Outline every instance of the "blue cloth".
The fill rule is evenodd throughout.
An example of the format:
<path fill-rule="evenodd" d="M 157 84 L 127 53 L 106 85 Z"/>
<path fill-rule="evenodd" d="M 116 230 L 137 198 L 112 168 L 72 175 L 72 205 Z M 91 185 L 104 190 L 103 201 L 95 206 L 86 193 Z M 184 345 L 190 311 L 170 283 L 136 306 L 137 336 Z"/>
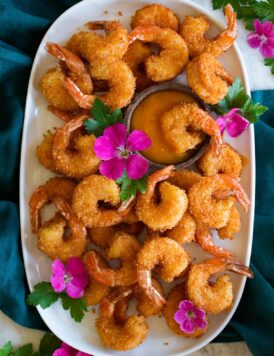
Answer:
<path fill-rule="evenodd" d="M 45 32 L 51 23 L 66 9 L 77 2 L 72 0 L 47 0 L 42 1 L 32 0 L 0 0 L 0 108 L 1 112 L 0 125 L 0 264 L 0 309 L 18 323 L 29 327 L 46 329 L 45 325 L 34 308 L 26 307 L 25 298 L 28 292 L 21 253 L 18 210 L 18 185 L 20 144 L 26 92 L 32 61 L 38 46 Z M 236 341 L 244 339 L 254 355 L 274 355 L 274 241 L 273 237 L 274 225 L 274 121 L 271 117 L 274 112 L 274 91 L 258 91 L 252 93 L 253 98 L 270 108 L 259 123 L 255 125 L 256 141 L 256 160 L 257 164 L 256 183 L 256 209 L 253 250 L 251 266 L 255 273 L 255 278 L 247 282 L 242 300 L 230 324 L 215 341 Z"/>

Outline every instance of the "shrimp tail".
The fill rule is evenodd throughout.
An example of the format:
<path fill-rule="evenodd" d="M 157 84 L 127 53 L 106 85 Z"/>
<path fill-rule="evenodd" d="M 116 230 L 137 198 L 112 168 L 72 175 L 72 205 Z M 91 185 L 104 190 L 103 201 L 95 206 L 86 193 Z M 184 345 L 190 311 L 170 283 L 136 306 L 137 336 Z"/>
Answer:
<path fill-rule="evenodd" d="M 64 84 L 68 92 L 71 96 L 81 108 L 89 110 L 92 106 L 93 100 L 93 96 L 91 95 L 84 94 L 80 89 L 74 82 L 75 81 L 71 80 L 68 76 L 67 78 L 66 76 Z"/>
<path fill-rule="evenodd" d="M 226 266 L 227 269 L 239 274 L 240 274 L 252 279 L 254 276 L 253 271 L 248 267 L 244 265 L 238 263 L 232 262 L 228 262 Z"/>
<path fill-rule="evenodd" d="M 87 271 L 94 279 L 103 284 L 108 285 L 112 287 L 115 285 L 114 275 L 115 274 L 110 272 L 114 272 L 114 270 L 109 271 L 111 270 L 102 267 L 99 265 L 99 261 L 95 252 L 93 251 L 89 251 L 86 255 L 86 267 Z"/>
<path fill-rule="evenodd" d="M 167 302 L 165 300 L 162 296 L 157 290 L 157 289 L 152 286 L 151 281 L 151 271 L 141 270 L 137 272 L 138 274 L 138 283 L 147 295 L 150 300 L 157 305 L 159 305 L 159 306 Z"/>
<path fill-rule="evenodd" d="M 64 110 L 59 109 L 56 107 L 52 105 L 48 105 L 47 110 L 52 113 L 60 119 L 65 122 L 68 122 L 74 118 L 74 115 L 71 113 Z"/>

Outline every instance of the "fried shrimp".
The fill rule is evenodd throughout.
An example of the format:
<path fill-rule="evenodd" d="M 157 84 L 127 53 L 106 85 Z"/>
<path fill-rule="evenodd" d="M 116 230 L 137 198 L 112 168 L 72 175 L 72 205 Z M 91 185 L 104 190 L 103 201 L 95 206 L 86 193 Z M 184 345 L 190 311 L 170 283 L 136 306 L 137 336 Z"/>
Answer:
<path fill-rule="evenodd" d="M 137 40 L 130 45 L 126 53 L 123 58 L 123 59 L 128 65 L 132 71 L 133 74 L 136 79 L 136 86 L 137 90 L 141 91 L 153 84 L 152 80 L 148 78 L 145 72 L 144 63 L 147 58 L 153 53 L 149 46 L 145 45 L 141 41 Z"/>
<path fill-rule="evenodd" d="M 220 239 L 232 239 L 234 238 L 234 234 L 238 233 L 240 231 L 241 227 L 240 213 L 239 212 L 235 206 L 232 206 L 226 226 L 223 227 L 218 230 L 218 235 Z"/>
<path fill-rule="evenodd" d="M 214 57 L 218 57 L 231 47 L 235 41 L 237 36 L 237 25 L 236 18 L 237 14 L 233 10 L 232 6 L 229 4 L 227 4 L 224 9 L 227 23 L 227 29 L 212 39 L 205 38 L 204 35 L 208 30 L 210 26 L 210 22 L 208 20 L 205 16 L 194 17 L 190 16 L 186 16 L 183 21 L 180 29 L 180 33 L 187 45 L 189 50 L 190 57 L 195 57 L 203 53 L 211 53 Z"/>
<path fill-rule="evenodd" d="M 191 265 L 187 281 L 187 293 L 189 298 L 196 306 L 205 310 L 205 312 L 210 313 L 217 314 L 231 307 L 233 298 L 233 290 L 229 275 L 223 275 L 217 278 L 216 282 L 213 285 L 209 280 L 214 274 L 228 270 L 238 273 L 250 278 L 253 278 L 253 273 L 249 268 L 240 264 L 217 258 L 209 259 L 199 264 Z"/>
<path fill-rule="evenodd" d="M 169 328 L 176 334 L 187 338 L 194 338 L 198 337 L 202 335 L 206 332 L 207 328 L 208 327 L 206 327 L 202 329 L 195 328 L 194 332 L 190 334 L 185 333 L 181 330 L 180 326 L 174 319 L 174 315 L 179 308 L 179 305 L 182 300 L 187 299 L 185 289 L 185 285 L 183 284 L 179 284 L 172 288 L 168 295 L 167 300 L 166 298 L 166 303 L 163 308 L 163 315 Z"/>
<path fill-rule="evenodd" d="M 233 83 L 233 78 L 222 66 L 215 58 L 214 56 L 208 53 L 203 53 L 190 61 L 187 67 L 187 77 L 188 83 L 192 90 L 205 102 L 212 105 L 216 104 L 225 97 L 228 91 L 228 87 Z"/>
<path fill-rule="evenodd" d="M 52 55 L 64 63 L 69 71 L 68 75 L 74 80 L 84 93 L 89 93 L 92 91 L 93 87 L 90 75 L 82 60 L 74 53 L 69 50 L 68 49 L 57 44 L 48 42 L 46 46 L 47 51 Z"/>
<path fill-rule="evenodd" d="M 125 62 L 121 60 L 111 61 L 113 62 L 105 61 L 92 65 L 90 71 L 92 79 L 103 80 L 107 81 L 109 89 L 106 93 L 97 96 L 93 94 L 87 94 L 83 93 L 76 83 L 67 77 L 65 85 L 72 98 L 76 101 L 81 108 L 90 109 L 92 106 L 96 97 L 97 97 L 113 109 L 122 108 L 126 106 L 130 103 L 135 91 L 135 79 L 131 70 Z"/>
<path fill-rule="evenodd" d="M 97 281 L 112 287 L 117 286 L 126 286 L 134 284 L 137 280 L 136 267 L 136 256 L 141 247 L 137 239 L 133 236 L 121 232 L 116 234 L 113 238 L 107 251 L 107 255 L 108 259 L 121 259 L 121 266 L 117 269 L 106 268 L 102 266 L 98 260 L 97 255 L 94 251 L 90 251 L 87 253 L 85 258 L 87 270 L 92 277 Z"/>
<path fill-rule="evenodd" d="M 70 95 L 65 87 L 65 80 L 66 76 L 63 72 L 60 67 L 56 67 L 47 71 L 43 76 L 40 82 L 40 88 L 44 96 L 50 105 L 51 105 L 62 110 L 71 111 L 76 111 L 79 107 L 76 101 Z"/>
<path fill-rule="evenodd" d="M 187 193 L 191 187 L 195 184 L 197 183 L 203 178 L 202 175 L 194 171 L 185 169 L 181 169 L 173 171 L 170 177 L 167 181 L 173 185 L 185 190 Z"/>
<path fill-rule="evenodd" d="M 159 187 L 159 199 L 157 199 L 155 190 L 157 183 L 162 181 L 168 178 L 173 170 L 173 166 L 169 166 L 155 172 L 149 176 L 147 186 L 146 192 L 138 196 L 136 207 L 136 213 L 139 219 L 145 223 L 150 229 L 158 231 L 164 231 L 168 229 L 172 229 L 179 221 L 181 219 L 187 208 L 188 201 L 186 193 L 181 189 L 166 182 L 161 183 Z"/>
<path fill-rule="evenodd" d="M 84 222 L 87 227 L 101 227 L 114 225 L 122 222 L 122 217 L 117 211 L 117 209 L 104 208 L 99 206 L 100 201 L 117 207 L 120 202 L 120 193 L 118 185 L 113 181 L 104 176 L 96 175 L 92 175 L 83 179 L 77 186 L 73 195 L 72 206 L 78 217 Z"/>
<path fill-rule="evenodd" d="M 55 134 L 51 131 L 47 131 L 44 135 L 43 141 L 37 146 L 36 151 L 36 155 L 38 159 L 40 164 L 47 169 L 55 173 L 57 172 L 53 159 L 52 150 L 53 143 Z"/>
<path fill-rule="evenodd" d="M 221 173 L 227 174 L 237 179 L 240 175 L 242 170 L 242 161 L 241 157 L 238 152 L 234 149 L 227 143 L 223 143 L 221 147 L 219 158 L 215 159 L 216 155 L 215 154 L 210 147 L 199 160 L 197 163 L 199 168 L 203 173 L 204 175 L 211 176 Z"/>
<path fill-rule="evenodd" d="M 230 214 L 230 210 L 234 204 L 234 195 L 246 212 L 249 209 L 250 202 L 246 193 L 237 180 L 225 174 L 220 174 L 218 175 L 205 177 L 190 189 L 188 194 L 190 214 L 200 223 L 209 227 L 218 229 L 224 227 L 227 223 Z"/>
<path fill-rule="evenodd" d="M 53 201 L 62 216 L 57 215 L 52 219 L 45 223 L 38 231 L 38 248 L 53 260 L 58 259 L 65 261 L 72 257 L 78 257 L 82 256 L 87 245 L 86 230 L 84 225 L 77 217 L 66 201 L 60 197 L 53 197 Z M 68 226 L 70 231 L 68 237 L 65 233 L 65 227 Z"/>
<path fill-rule="evenodd" d="M 150 25 L 146 26 L 137 26 L 129 35 L 129 42 L 131 43 L 137 40 L 148 43 L 154 43 L 160 46 L 160 51 L 159 55 L 153 54 L 146 59 L 145 64 L 146 73 L 149 78 L 155 82 L 159 82 L 173 79 L 174 78 L 183 71 L 188 61 L 188 50 L 184 40 L 183 40 L 181 36 L 174 31 L 168 28 L 161 28 L 157 26 Z"/>
<path fill-rule="evenodd" d="M 167 143 L 173 148 L 176 153 L 180 155 L 190 149 L 194 148 L 201 143 L 204 137 L 203 133 L 204 133 L 212 137 L 211 142 L 212 150 L 217 153 L 219 152 L 219 148 L 222 142 L 221 132 L 219 126 L 213 118 L 205 111 L 201 109 L 194 103 L 183 103 L 175 106 L 170 110 L 164 113 L 161 118 L 161 125 L 162 133 Z"/>
<path fill-rule="evenodd" d="M 180 244 L 189 243 L 195 239 L 196 225 L 196 223 L 192 216 L 187 212 L 186 212 L 178 223 L 173 229 L 165 231 L 165 235 L 170 238 L 174 240 L 178 243 Z"/>
<path fill-rule="evenodd" d="M 98 246 L 104 248 L 108 247 L 114 235 L 118 232 L 124 232 L 130 235 L 138 236 L 141 232 L 143 230 L 144 226 L 142 222 L 136 222 L 129 224 L 125 223 L 121 223 L 117 225 L 105 227 L 94 227 L 89 229 L 88 231 L 88 235 L 91 241 L 92 242 Z"/>
<path fill-rule="evenodd" d="M 57 170 L 69 177 L 76 178 L 81 178 L 97 172 L 100 161 L 93 151 L 94 143 L 96 139 L 94 135 L 81 135 L 75 139 L 73 150 L 69 147 L 71 135 L 72 133 L 83 125 L 83 121 L 89 117 L 85 114 L 80 114 L 70 121 L 62 128 L 58 128 L 55 135 L 52 149 L 53 155 L 53 160 Z"/>
<path fill-rule="evenodd" d="M 173 11 L 166 7 L 162 5 L 158 4 L 150 4 L 152 5 L 147 5 L 143 7 L 136 11 L 135 15 L 131 18 L 131 26 L 133 29 L 138 26 L 154 25 L 163 28 L 169 28 L 177 32 L 178 32 L 179 28 L 179 19 L 177 15 Z"/>
<path fill-rule="evenodd" d="M 41 225 L 41 220 L 40 211 L 43 206 L 50 203 L 54 197 L 60 197 L 64 199 L 70 203 L 72 198 L 73 193 L 76 186 L 75 182 L 67 178 L 62 178 L 56 177 L 48 180 L 45 184 L 40 186 L 34 191 L 32 195 L 29 203 L 30 207 L 30 212 L 32 231 L 35 233 L 37 233 Z"/>
<path fill-rule="evenodd" d="M 96 322 L 96 326 L 98 334 L 102 342 L 107 347 L 119 351 L 124 351 L 132 349 L 138 346 L 145 340 L 148 335 L 148 331 L 149 329 L 144 316 L 133 315 L 122 321 L 115 318 L 116 303 L 129 296 L 134 291 L 130 288 L 122 288 L 115 291 L 101 301 L 99 308 L 99 316 Z"/>
<path fill-rule="evenodd" d="M 175 278 L 185 271 L 189 263 L 189 255 L 178 243 L 171 239 L 163 237 L 159 237 L 148 241 L 146 241 L 137 258 L 137 276 L 139 285 L 151 300 L 158 305 L 165 303 L 164 299 L 158 291 L 153 287 L 151 279 L 151 272 L 156 266 L 160 266 L 160 269 L 156 271 L 162 279 L 167 282 L 171 282 Z"/>

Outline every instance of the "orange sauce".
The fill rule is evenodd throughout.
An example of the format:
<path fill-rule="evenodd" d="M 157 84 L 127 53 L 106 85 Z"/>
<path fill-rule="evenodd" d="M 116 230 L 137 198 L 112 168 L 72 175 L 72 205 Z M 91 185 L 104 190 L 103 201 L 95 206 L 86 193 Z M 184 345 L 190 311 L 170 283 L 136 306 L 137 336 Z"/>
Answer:
<path fill-rule="evenodd" d="M 152 139 L 152 146 L 148 149 L 141 152 L 148 159 L 154 162 L 164 164 L 174 164 L 179 163 L 187 159 L 193 152 L 188 152 L 181 155 L 176 154 L 172 148 L 166 142 L 161 132 L 160 119 L 163 113 L 169 110 L 174 106 L 182 102 L 198 102 L 192 96 L 177 90 L 164 90 L 152 94 L 148 96 L 137 106 L 132 115 L 131 122 L 131 130 L 142 130 Z"/>

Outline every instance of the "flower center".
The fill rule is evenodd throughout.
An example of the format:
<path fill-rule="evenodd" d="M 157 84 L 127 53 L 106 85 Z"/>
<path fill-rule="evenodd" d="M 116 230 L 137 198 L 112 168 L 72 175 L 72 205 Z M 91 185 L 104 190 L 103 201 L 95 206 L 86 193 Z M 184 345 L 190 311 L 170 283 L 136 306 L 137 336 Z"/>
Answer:
<path fill-rule="evenodd" d="M 187 314 L 188 318 L 193 318 L 194 317 L 194 313 L 192 311 L 188 311 Z"/>
<path fill-rule="evenodd" d="M 69 283 L 69 281 L 70 283 L 73 278 L 71 275 L 66 273 L 64 276 L 64 278 L 65 284 Z"/>
<path fill-rule="evenodd" d="M 261 37 L 260 38 L 261 44 L 264 44 L 268 39 L 264 34 L 259 36 Z"/>
<path fill-rule="evenodd" d="M 125 158 L 131 153 L 124 147 L 117 147 L 117 149 L 119 152 L 119 156 L 123 158 Z"/>

